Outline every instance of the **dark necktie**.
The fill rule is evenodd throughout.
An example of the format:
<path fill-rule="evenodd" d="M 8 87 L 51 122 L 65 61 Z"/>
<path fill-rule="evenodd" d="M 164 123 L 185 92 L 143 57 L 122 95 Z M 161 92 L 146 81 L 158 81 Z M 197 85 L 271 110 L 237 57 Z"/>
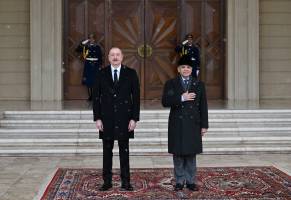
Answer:
<path fill-rule="evenodd" d="M 184 90 L 187 91 L 188 89 L 188 82 L 190 81 L 185 79 L 184 82 Z"/>
<path fill-rule="evenodd" d="M 118 70 L 116 68 L 114 71 L 114 84 L 117 84 L 118 80 L 117 73 Z"/>

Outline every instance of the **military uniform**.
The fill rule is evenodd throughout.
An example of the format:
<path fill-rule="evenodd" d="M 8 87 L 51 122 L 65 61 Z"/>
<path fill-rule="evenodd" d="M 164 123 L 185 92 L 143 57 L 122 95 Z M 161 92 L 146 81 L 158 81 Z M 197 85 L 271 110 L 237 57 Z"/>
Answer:
<path fill-rule="evenodd" d="M 87 39 L 80 43 L 76 49 L 76 50 L 81 56 L 83 60 L 84 58 L 84 67 L 82 77 L 82 84 L 87 86 L 88 92 L 88 98 L 87 100 L 91 101 L 92 99 L 93 88 L 96 78 L 98 71 L 100 71 L 102 63 L 102 54 L 100 46 L 96 43 L 92 43 Z"/>
<path fill-rule="evenodd" d="M 82 79 L 82 84 L 86 85 L 88 88 L 92 88 L 96 79 L 96 76 L 101 67 L 102 63 L 102 52 L 100 46 L 96 43 L 91 43 L 88 41 L 83 41 L 78 47 L 76 50 L 77 52 L 81 53 L 84 60 L 84 67 Z"/>

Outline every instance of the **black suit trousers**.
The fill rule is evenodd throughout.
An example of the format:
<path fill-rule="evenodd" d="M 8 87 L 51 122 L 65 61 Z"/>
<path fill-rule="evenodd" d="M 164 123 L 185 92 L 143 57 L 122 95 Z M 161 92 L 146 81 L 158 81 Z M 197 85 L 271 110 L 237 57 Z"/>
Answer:
<path fill-rule="evenodd" d="M 129 140 L 118 140 L 119 151 L 120 167 L 120 175 L 122 183 L 125 184 L 130 183 L 130 178 L 129 157 Z M 112 162 L 113 152 L 112 152 L 114 145 L 114 140 L 106 140 L 102 139 L 103 145 L 103 177 L 104 183 L 111 183 L 112 181 Z"/>

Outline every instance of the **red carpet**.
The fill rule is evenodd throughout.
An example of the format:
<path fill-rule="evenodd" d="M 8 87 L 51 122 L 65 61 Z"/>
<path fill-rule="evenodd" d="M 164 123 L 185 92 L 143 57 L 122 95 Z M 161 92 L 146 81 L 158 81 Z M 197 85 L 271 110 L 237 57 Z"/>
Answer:
<path fill-rule="evenodd" d="M 291 199 L 291 177 L 277 169 L 273 167 L 222 167 L 218 168 L 198 168 L 198 178 L 199 192 L 189 192 L 186 188 L 181 192 L 173 192 L 173 169 L 131 169 L 131 176 L 132 184 L 134 188 L 134 192 L 128 192 L 120 191 L 119 171 L 114 169 L 113 183 L 113 187 L 110 191 L 103 192 L 97 191 L 102 183 L 102 174 L 100 169 L 58 169 L 43 195 L 42 200 L 82 200 L 113 199 L 203 199 L 269 199 Z"/>

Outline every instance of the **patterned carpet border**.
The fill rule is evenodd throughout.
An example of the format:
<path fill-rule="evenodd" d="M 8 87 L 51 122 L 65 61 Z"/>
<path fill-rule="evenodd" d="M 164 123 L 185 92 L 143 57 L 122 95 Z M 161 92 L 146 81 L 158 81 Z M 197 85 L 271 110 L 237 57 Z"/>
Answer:
<path fill-rule="evenodd" d="M 180 192 L 173 192 L 174 181 L 173 176 L 173 169 L 167 168 L 157 168 L 131 169 L 131 178 L 134 191 L 130 192 L 120 191 L 119 169 L 113 169 L 113 188 L 105 192 L 97 191 L 102 183 L 102 169 L 96 169 L 86 168 L 82 169 L 64 168 L 58 169 L 46 189 L 41 200 L 85 200 L 114 199 L 237 199 L 268 200 L 279 199 L 286 200 L 291 199 L 291 177 L 285 173 L 274 167 L 269 166 L 267 167 L 208 167 L 198 168 L 197 180 L 199 188 L 199 192 L 191 192 L 186 189 Z"/>

